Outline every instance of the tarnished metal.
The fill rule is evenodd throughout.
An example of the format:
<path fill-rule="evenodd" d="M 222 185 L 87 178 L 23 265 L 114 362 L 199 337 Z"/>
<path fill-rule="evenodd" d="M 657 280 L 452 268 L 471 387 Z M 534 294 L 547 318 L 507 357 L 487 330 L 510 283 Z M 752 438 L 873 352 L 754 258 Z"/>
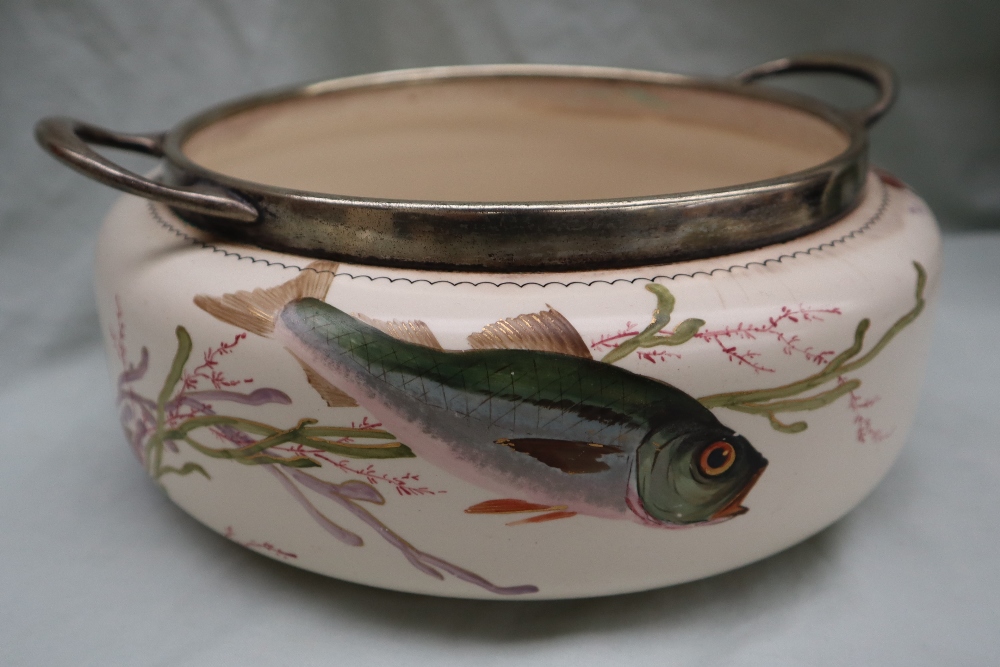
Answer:
<path fill-rule="evenodd" d="M 156 157 L 164 157 L 163 145 L 164 133 L 134 134 L 116 132 L 64 117 L 50 117 L 38 122 L 34 132 L 40 145 L 64 163 L 95 180 L 120 190 L 196 213 L 245 222 L 255 222 L 259 211 L 235 195 L 205 181 L 193 187 L 180 187 L 159 183 L 125 169 L 90 149 L 88 143 L 137 152 Z"/>
<path fill-rule="evenodd" d="M 867 127 L 871 126 L 877 120 L 891 107 L 895 100 L 897 86 L 894 72 L 885 64 L 872 58 L 856 54 L 832 53 L 816 53 L 770 61 L 748 69 L 738 74 L 733 78 L 744 83 L 749 83 L 773 75 L 804 72 L 826 72 L 843 74 L 864 80 L 872 84 L 877 88 L 879 95 L 875 102 L 865 109 L 845 112 Z"/>
<path fill-rule="evenodd" d="M 501 65 L 431 68 L 391 72 L 334 80 L 249 98 L 212 108 L 162 135 L 124 135 L 63 118 L 41 120 L 35 131 L 40 143 L 56 157 L 100 182 L 168 205 L 191 224 L 237 241 L 313 257 L 394 267 L 501 272 L 563 271 L 660 264 L 731 253 L 784 241 L 826 226 L 853 209 L 860 200 L 867 171 L 867 129 L 891 104 L 896 91 L 891 70 L 878 61 L 855 55 L 823 54 L 777 60 L 746 71 L 730 80 L 709 80 L 645 71 L 575 66 Z M 320 194 L 249 182 L 209 170 L 189 160 L 181 149 L 186 139 L 213 123 L 237 113 L 275 103 L 345 90 L 446 80 L 523 77 L 637 82 L 741 95 L 784 105 L 813 115 L 840 131 L 850 141 L 843 152 L 823 164 L 777 178 L 724 188 L 658 196 L 586 201 L 470 203 L 390 200 Z M 841 111 L 809 98 L 749 84 L 762 77 L 794 71 L 830 71 L 861 78 L 876 85 L 880 96 L 874 105 L 862 111 Z M 159 182 L 131 173 L 91 151 L 85 142 L 139 151 L 163 158 L 163 174 Z"/>

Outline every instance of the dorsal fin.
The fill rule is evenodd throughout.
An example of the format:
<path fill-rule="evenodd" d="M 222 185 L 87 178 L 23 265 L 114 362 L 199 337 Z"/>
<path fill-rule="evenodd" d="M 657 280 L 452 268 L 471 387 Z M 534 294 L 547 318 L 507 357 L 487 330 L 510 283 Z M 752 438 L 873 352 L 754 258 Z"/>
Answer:
<path fill-rule="evenodd" d="M 265 289 L 257 288 L 250 292 L 240 291 L 217 297 L 198 295 L 194 298 L 195 305 L 220 320 L 261 336 L 268 336 L 273 332 L 275 319 L 286 304 L 292 301 L 308 297 L 324 299 L 333 280 L 338 264 L 330 261 L 314 261 L 309 264 L 294 278 L 277 286 Z"/>
<path fill-rule="evenodd" d="M 308 382 L 324 400 L 329 407 L 356 407 L 358 404 L 355 399 L 325 379 L 311 366 L 290 350 L 288 350 L 300 365 L 304 371 Z"/>
<path fill-rule="evenodd" d="M 362 314 L 355 314 L 354 317 L 396 339 L 439 350 L 443 349 L 440 343 L 436 338 L 426 323 L 420 320 L 401 321 L 397 320 L 388 321 L 371 318 Z"/>
<path fill-rule="evenodd" d="M 565 317 L 550 306 L 549 310 L 505 319 L 486 326 L 480 332 L 469 335 L 468 340 L 472 349 L 517 349 L 552 352 L 588 359 L 592 359 L 592 355 L 579 333 Z"/>

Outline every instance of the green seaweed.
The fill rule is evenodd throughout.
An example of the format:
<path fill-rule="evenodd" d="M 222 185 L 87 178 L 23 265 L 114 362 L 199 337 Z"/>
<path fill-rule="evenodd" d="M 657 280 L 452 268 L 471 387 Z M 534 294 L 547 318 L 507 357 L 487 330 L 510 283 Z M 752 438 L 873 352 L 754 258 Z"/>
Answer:
<path fill-rule="evenodd" d="M 158 396 L 156 404 L 156 429 L 148 441 L 145 448 L 146 461 L 151 475 L 156 479 L 168 472 L 175 472 L 180 475 L 180 469 L 175 469 L 171 467 L 164 468 L 162 462 L 164 443 L 163 433 L 165 426 L 166 405 L 174 394 L 176 387 L 182 376 L 184 368 L 190 356 L 193 346 L 191 338 L 186 329 L 179 325 L 175 331 L 178 347 L 163 386 Z"/>
<path fill-rule="evenodd" d="M 163 485 L 162 477 L 169 474 L 186 476 L 197 473 L 210 480 L 210 474 L 199 464 L 189 461 L 179 466 L 163 465 L 163 450 L 168 447 L 176 454 L 180 442 L 206 457 L 232 461 L 245 465 L 260 465 L 274 475 L 291 495 L 328 534 L 350 546 L 363 546 L 362 537 L 330 520 L 301 490 L 309 488 L 350 513 L 398 551 L 418 570 L 441 580 L 445 573 L 499 595 L 518 595 L 538 592 L 535 585 L 499 586 L 477 574 L 414 547 L 361 505 L 359 501 L 382 505 L 386 499 L 372 486 L 379 478 L 392 482 L 402 494 L 406 480 L 418 480 L 416 474 L 393 479 L 375 473 L 370 466 L 356 471 L 322 454 L 367 459 L 414 458 L 414 453 L 388 432 L 372 426 L 364 419 L 360 427 L 322 426 L 313 418 L 301 418 L 294 427 L 283 429 L 251 419 L 216 414 L 210 405 L 199 402 L 196 377 L 211 379 L 213 399 L 255 405 L 266 403 L 291 404 L 291 399 L 279 390 L 267 388 L 244 394 L 228 388 L 251 380 L 228 382 L 221 374 L 199 375 L 199 371 L 212 368 L 215 356 L 231 349 L 245 334 L 206 353 L 205 363 L 191 371 L 186 369 L 192 352 L 192 338 L 182 326 L 176 327 L 177 349 L 156 402 L 138 393 L 127 385 L 142 378 L 148 369 L 146 348 L 138 365 L 129 365 L 119 377 L 121 417 L 128 440 L 153 479 Z M 322 460 L 367 479 L 367 483 L 354 479 L 338 484 L 314 477 L 301 469 L 322 467 Z M 203 430 L 234 446 L 214 447 L 206 445 L 194 436 Z M 370 444 L 357 444 L 354 439 L 381 441 Z M 182 406 L 193 406 L 190 413 L 181 415 Z M 407 494 L 426 490 L 406 487 Z"/>
<path fill-rule="evenodd" d="M 897 320 L 868 351 L 860 357 L 871 322 L 868 318 L 862 319 L 856 327 L 852 343 L 823 366 L 821 370 L 800 380 L 772 388 L 721 393 L 700 397 L 699 402 L 707 408 L 724 408 L 744 413 L 765 416 L 775 430 L 785 433 L 800 433 L 809 426 L 803 420 L 787 424 L 776 418 L 778 413 L 810 411 L 827 406 L 861 386 L 859 379 L 844 379 L 845 375 L 861 368 L 873 360 L 895 337 L 921 314 L 926 304 L 924 293 L 927 282 L 926 269 L 918 262 L 912 262 L 917 274 L 914 307 Z M 653 313 L 653 320 L 648 327 L 610 352 L 602 361 L 612 363 L 623 358 L 638 348 L 662 345 L 678 345 L 692 338 L 705 322 L 695 319 L 686 320 L 669 335 L 658 335 L 668 323 L 676 300 L 665 287 L 656 284 L 645 287 L 657 296 L 657 306 Z M 836 387 L 805 397 L 799 396 L 832 381 L 840 382 Z"/>
<path fill-rule="evenodd" d="M 685 320 L 669 335 L 658 335 L 669 324 L 676 299 L 666 287 L 655 283 L 647 285 L 646 289 L 655 295 L 657 299 L 657 306 L 653 313 L 653 320 L 645 329 L 635 336 L 625 341 L 606 355 L 600 360 L 606 363 L 613 363 L 626 357 L 637 349 L 661 346 L 676 346 L 685 343 L 695 336 L 700 328 L 705 325 L 705 321 L 693 318 Z"/>
<path fill-rule="evenodd" d="M 289 468 L 308 468 L 322 465 L 309 456 L 309 451 L 320 451 L 339 456 L 368 459 L 410 458 L 416 457 L 408 447 L 395 441 L 392 434 L 381 429 L 331 426 L 316 426 L 317 419 L 303 418 L 293 428 L 283 429 L 245 418 L 214 414 L 191 417 L 174 426 L 167 426 L 167 405 L 179 395 L 177 390 L 193 348 L 191 337 L 182 325 L 176 328 L 177 349 L 155 405 L 155 429 L 145 444 L 144 453 L 149 474 L 156 480 L 167 474 L 186 475 L 197 473 L 210 479 L 209 474 L 199 464 L 188 462 L 179 467 L 163 465 L 163 451 L 168 442 L 182 442 L 209 458 L 232 460 L 247 465 L 277 465 Z M 233 429 L 243 434 L 262 437 L 246 445 L 230 447 L 209 447 L 192 435 L 200 429 Z M 267 450 L 282 445 L 298 445 L 306 451 L 285 456 L 271 454 Z M 343 442 L 344 439 L 386 440 L 390 442 L 369 445 Z"/>

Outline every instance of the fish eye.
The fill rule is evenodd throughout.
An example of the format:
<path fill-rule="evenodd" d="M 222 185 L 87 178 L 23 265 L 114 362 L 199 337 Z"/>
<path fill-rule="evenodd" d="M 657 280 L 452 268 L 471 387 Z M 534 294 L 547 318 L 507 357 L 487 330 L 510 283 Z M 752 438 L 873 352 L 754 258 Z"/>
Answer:
<path fill-rule="evenodd" d="M 720 475 L 729 470 L 735 461 L 736 457 L 736 450 L 730 443 L 723 441 L 716 441 L 703 449 L 698 459 L 698 464 L 700 472 L 707 476 L 712 477 Z"/>

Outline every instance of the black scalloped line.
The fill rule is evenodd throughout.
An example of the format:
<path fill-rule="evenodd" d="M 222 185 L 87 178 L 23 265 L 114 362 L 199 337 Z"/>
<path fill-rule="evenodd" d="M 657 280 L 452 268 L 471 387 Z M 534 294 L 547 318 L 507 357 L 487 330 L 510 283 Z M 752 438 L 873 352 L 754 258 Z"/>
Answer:
<path fill-rule="evenodd" d="M 863 234 L 878 222 L 888 208 L 890 188 L 882 183 L 882 198 L 876 212 L 863 225 L 839 238 L 812 247 L 760 261 L 752 261 L 745 264 L 735 264 L 724 268 L 669 275 L 660 275 L 652 277 L 618 278 L 611 280 L 599 279 L 587 282 L 583 281 L 563 282 L 559 281 L 539 282 L 450 281 L 445 279 L 433 280 L 422 278 L 415 279 L 404 277 L 373 276 L 335 271 L 334 276 L 344 276 L 354 279 L 367 279 L 372 282 L 383 280 L 393 283 L 399 281 L 411 284 L 425 283 L 429 285 L 446 284 L 453 286 L 468 285 L 474 287 L 489 285 L 496 287 L 511 285 L 519 287 L 537 286 L 542 288 L 555 285 L 566 287 L 575 286 L 592 286 L 598 284 L 613 285 L 620 282 L 634 284 L 641 281 L 653 283 L 659 280 L 673 280 L 684 277 L 693 278 L 698 275 L 712 276 L 716 272 L 732 272 L 737 269 L 747 270 L 754 265 L 766 267 L 769 263 L 779 263 L 806 255 L 811 255 L 842 244 Z M 260 258 L 221 248 L 193 237 L 172 225 L 162 217 L 151 200 L 147 205 L 155 220 L 163 227 L 177 236 L 193 244 L 228 257 L 233 256 L 240 260 L 249 260 L 253 263 L 261 262 L 268 266 L 278 266 L 285 269 L 295 269 L 299 271 L 330 272 Z"/>

